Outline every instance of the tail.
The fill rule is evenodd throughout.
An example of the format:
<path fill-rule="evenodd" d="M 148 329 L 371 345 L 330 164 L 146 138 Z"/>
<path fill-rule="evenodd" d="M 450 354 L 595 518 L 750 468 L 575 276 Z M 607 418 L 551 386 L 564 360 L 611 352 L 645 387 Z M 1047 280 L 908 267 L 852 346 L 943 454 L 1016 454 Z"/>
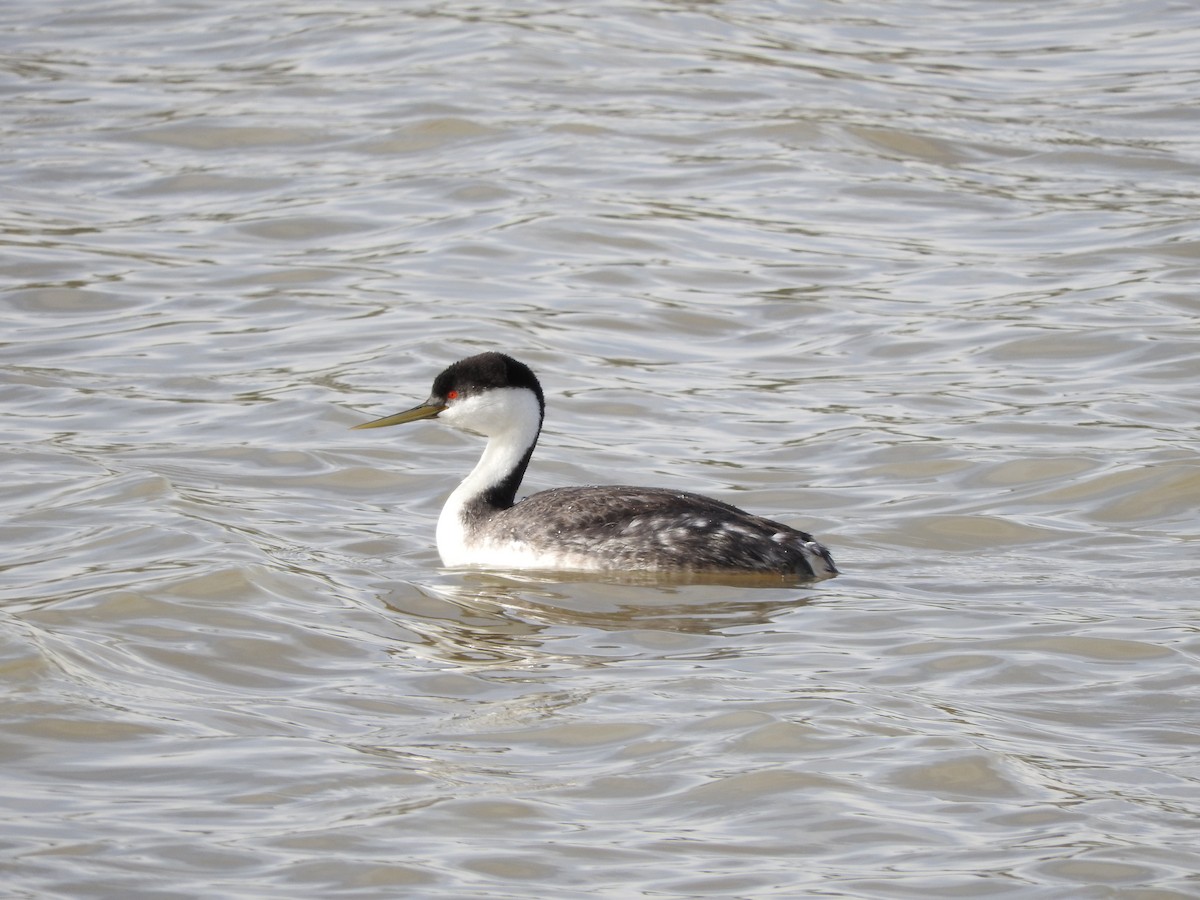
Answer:
<path fill-rule="evenodd" d="M 828 549 L 809 535 L 805 534 L 803 543 L 799 545 L 801 552 L 814 580 L 820 580 L 835 577 L 839 572 Z"/>

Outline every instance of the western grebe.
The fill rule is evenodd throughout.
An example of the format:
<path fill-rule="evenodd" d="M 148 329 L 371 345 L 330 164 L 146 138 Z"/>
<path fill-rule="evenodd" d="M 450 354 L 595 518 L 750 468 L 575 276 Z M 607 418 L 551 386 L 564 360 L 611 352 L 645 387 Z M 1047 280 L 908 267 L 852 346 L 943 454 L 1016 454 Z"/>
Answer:
<path fill-rule="evenodd" d="M 457 429 L 489 438 L 479 462 L 448 499 L 437 522 L 437 549 L 446 566 L 478 565 L 497 568 L 694 573 L 758 573 L 819 580 L 838 574 L 829 552 L 809 534 L 700 495 L 667 489 L 624 486 L 586 486 L 549 489 L 514 502 L 541 430 L 545 408 L 543 391 L 533 372 L 523 363 L 497 352 L 487 352 L 454 362 L 435 378 L 429 400 L 413 409 L 353 427 L 361 429 L 389 426 L 434 417 Z"/>

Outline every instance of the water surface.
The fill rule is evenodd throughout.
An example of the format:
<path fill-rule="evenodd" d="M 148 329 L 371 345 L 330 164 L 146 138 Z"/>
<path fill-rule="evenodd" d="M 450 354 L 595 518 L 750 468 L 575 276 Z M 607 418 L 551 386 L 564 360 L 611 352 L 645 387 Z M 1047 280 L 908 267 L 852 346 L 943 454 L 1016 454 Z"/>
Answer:
<path fill-rule="evenodd" d="M 1200 893 L 1197 632 L 1200 379 L 1197 84 L 1200 12 L 1173 3 L 714 3 L 254 5 L 54 1 L 0 13 L 3 489 L 0 502 L 1 866 L 11 896 L 432 897 L 1193 897 Z M 802 588 L 611 583 L 441 569 L 432 542 L 439 506 L 481 447 L 430 422 L 375 433 L 348 427 L 420 401 L 444 364 L 485 348 L 514 353 L 542 375 L 550 414 L 526 488 L 619 480 L 702 491 L 819 534 L 845 574 Z"/>

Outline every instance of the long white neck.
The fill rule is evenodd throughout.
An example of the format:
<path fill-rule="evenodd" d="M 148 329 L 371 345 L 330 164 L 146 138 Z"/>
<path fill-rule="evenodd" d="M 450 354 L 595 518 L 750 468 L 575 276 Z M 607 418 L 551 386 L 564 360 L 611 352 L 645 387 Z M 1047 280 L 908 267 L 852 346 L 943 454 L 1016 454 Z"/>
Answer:
<path fill-rule="evenodd" d="M 439 517 L 437 529 L 437 546 L 444 565 L 453 566 L 469 562 L 472 551 L 481 540 L 479 530 L 490 514 L 512 505 L 541 427 L 542 409 L 536 397 L 530 390 L 504 387 L 456 402 L 440 415 L 439 419 L 456 428 L 486 435 L 488 442 L 479 460 L 471 472 L 450 495 Z"/>

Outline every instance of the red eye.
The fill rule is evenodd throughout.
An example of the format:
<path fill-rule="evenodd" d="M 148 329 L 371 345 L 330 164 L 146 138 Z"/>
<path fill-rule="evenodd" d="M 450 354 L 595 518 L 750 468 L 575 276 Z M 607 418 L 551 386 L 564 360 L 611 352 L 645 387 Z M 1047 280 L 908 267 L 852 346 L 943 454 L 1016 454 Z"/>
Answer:
<path fill-rule="evenodd" d="M 452 400 L 456 399 L 459 395 L 458 390 L 451 390 L 447 392 L 446 397 L 447 400 Z"/>

